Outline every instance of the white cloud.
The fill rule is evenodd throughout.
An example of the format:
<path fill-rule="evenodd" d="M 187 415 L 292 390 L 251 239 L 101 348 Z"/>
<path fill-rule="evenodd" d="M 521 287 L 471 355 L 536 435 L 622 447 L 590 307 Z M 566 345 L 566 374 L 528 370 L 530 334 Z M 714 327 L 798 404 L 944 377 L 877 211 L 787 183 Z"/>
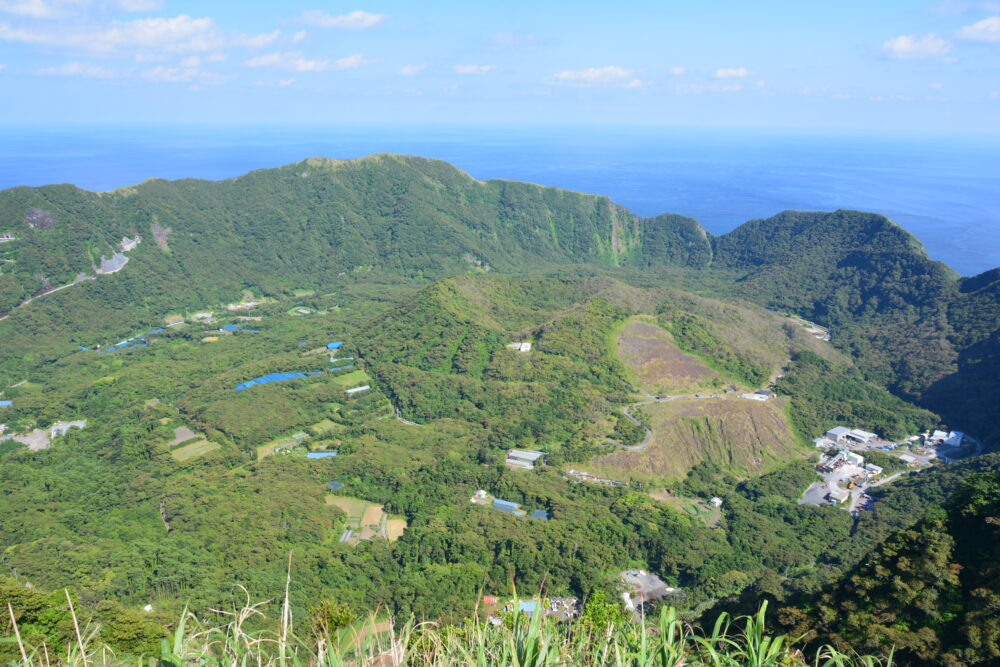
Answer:
<path fill-rule="evenodd" d="M 86 63 L 78 62 L 71 62 L 64 65 L 55 67 L 51 67 L 38 70 L 39 74 L 44 75 L 67 76 L 77 76 L 87 78 L 112 78 L 117 75 L 114 71 L 101 67 Z"/>
<path fill-rule="evenodd" d="M 930 84 L 930 88 L 934 90 L 940 90 L 943 88 L 943 84 L 940 82 L 933 82 Z"/>
<path fill-rule="evenodd" d="M 558 83 L 582 87 L 603 86 L 619 86 L 629 88 L 637 88 L 645 85 L 642 80 L 634 77 L 634 71 L 618 66 L 608 66 L 601 68 L 591 68 L 577 71 L 567 70 L 553 74 L 552 79 Z"/>
<path fill-rule="evenodd" d="M 113 21 L 108 27 L 72 27 L 68 29 L 38 30 L 17 29 L 0 22 L 0 41 L 9 41 L 81 49 L 104 55 L 116 54 L 123 51 L 192 52 L 212 50 L 222 47 L 225 41 L 212 18 L 193 18 L 184 14 L 171 18 L 148 18 L 130 21 Z"/>
<path fill-rule="evenodd" d="M 1000 42 L 1000 16 L 991 16 L 969 26 L 965 26 L 959 30 L 958 35 L 961 39 L 973 41 L 989 42 L 991 43 Z"/>
<path fill-rule="evenodd" d="M 344 70 L 355 69 L 369 63 L 361 54 L 356 54 L 333 61 L 325 60 L 312 60 L 305 58 L 301 52 L 272 52 L 248 60 L 243 64 L 248 67 L 272 67 L 299 72 L 319 72 L 333 70 Z"/>
<path fill-rule="evenodd" d="M 426 69 L 426 64 L 420 64 L 418 65 L 407 65 L 403 67 L 399 70 L 399 73 L 404 76 L 411 76 L 416 74 Z"/>
<path fill-rule="evenodd" d="M 882 52 L 890 57 L 898 59 L 916 59 L 934 56 L 943 56 L 950 50 L 951 46 L 949 42 L 933 33 L 930 33 L 919 37 L 912 35 L 903 35 L 886 40 L 881 46 Z"/>
<path fill-rule="evenodd" d="M 6 70 L 7 65 L 5 64 L 0 63 L 0 71 L 3 71 L 5 68 Z"/>
<path fill-rule="evenodd" d="M 318 9 L 303 12 L 299 20 L 308 25 L 321 28 L 364 29 L 374 27 L 386 19 L 387 15 L 356 10 L 343 15 L 334 16 Z"/>
<path fill-rule="evenodd" d="M 306 38 L 308 33 L 304 30 L 301 30 L 292 35 L 291 40 L 292 44 L 298 43 L 302 41 Z"/>
<path fill-rule="evenodd" d="M 255 35 L 241 35 L 235 40 L 239 45 L 254 48 L 259 48 L 268 45 L 277 39 L 281 32 L 277 29 L 269 33 L 263 33 Z"/>
<path fill-rule="evenodd" d="M 197 66 L 183 66 L 179 68 L 159 66 L 142 74 L 144 79 L 155 82 L 165 82 L 170 83 L 189 82 L 195 80 L 201 72 Z"/>
<path fill-rule="evenodd" d="M 115 4 L 121 9 L 128 12 L 143 12 L 156 11 L 162 8 L 163 4 L 162 0 L 117 0 Z"/>
<path fill-rule="evenodd" d="M 86 0 L 0 0 L 0 11 L 31 18 L 44 19 L 62 18 L 72 13 L 72 7 L 86 4 Z"/>
<path fill-rule="evenodd" d="M 667 73 L 673 76 L 677 76 L 682 75 L 686 72 L 686 68 L 682 66 L 673 66 L 667 69 Z"/>
<path fill-rule="evenodd" d="M 743 67 L 737 68 L 719 68 L 713 71 L 713 77 L 721 79 L 726 78 L 744 78 L 750 75 L 751 73 L 747 68 Z"/>
<path fill-rule="evenodd" d="M 480 75 L 485 74 L 495 69 L 495 65 L 491 64 L 485 65 L 466 64 L 464 65 L 457 65 L 454 67 L 454 71 L 459 74 L 466 75 Z"/>
<path fill-rule="evenodd" d="M 993 91 L 989 93 L 988 98 L 992 100 L 996 100 L 1000 99 L 1000 91 Z"/>

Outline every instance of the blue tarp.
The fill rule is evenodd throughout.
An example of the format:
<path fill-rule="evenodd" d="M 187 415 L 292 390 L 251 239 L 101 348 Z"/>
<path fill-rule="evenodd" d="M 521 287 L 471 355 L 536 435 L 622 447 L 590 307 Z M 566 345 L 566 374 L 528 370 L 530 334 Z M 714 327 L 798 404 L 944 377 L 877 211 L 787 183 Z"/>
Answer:
<path fill-rule="evenodd" d="M 90 350 L 86 347 L 77 345 L 79 346 L 77 347 L 81 350 L 85 351 L 89 351 Z"/>
<path fill-rule="evenodd" d="M 161 333 L 167 330 L 164 328 L 157 328 L 155 329 L 150 331 L 145 335 L 151 335 Z"/>
<path fill-rule="evenodd" d="M 310 452 L 306 454 L 306 459 L 317 459 L 334 457 L 338 456 L 338 452 Z"/>
<path fill-rule="evenodd" d="M 272 382 L 276 382 L 304 378 L 308 376 L 303 373 L 272 373 L 261 377 L 256 378 L 240 384 L 235 387 L 236 391 L 244 390 L 256 385 L 260 385 Z M 316 371 L 310 375 L 318 374 Z"/>
<path fill-rule="evenodd" d="M 340 482 L 334 481 L 330 482 L 329 481 L 328 487 L 332 490 L 338 490 L 344 486 L 344 484 Z"/>
<path fill-rule="evenodd" d="M 233 332 L 237 331 L 240 327 L 239 325 L 229 324 L 222 327 L 222 330 L 225 331 Z"/>
<path fill-rule="evenodd" d="M 0 400 L 0 407 L 11 407 L 13 406 L 13 402 L 9 400 Z"/>
<path fill-rule="evenodd" d="M 260 331 L 261 330 L 249 329 L 242 329 L 243 332 L 255 333 L 259 333 Z"/>
<path fill-rule="evenodd" d="M 534 613 L 537 609 L 537 601 L 532 600 L 530 601 L 519 601 L 518 606 L 518 611 L 525 613 Z"/>
<path fill-rule="evenodd" d="M 327 349 L 334 350 L 338 349 L 343 345 L 343 341 L 334 341 L 336 342 L 331 342 L 327 344 Z"/>
<path fill-rule="evenodd" d="M 344 365 L 346 366 L 334 367 L 330 369 L 331 372 L 336 371 L 344 370 L 354 368 L 354 366 L 352 365 Z"/>
<path fill-rule="evenodd" d="M 544 510 L 539 509 L 534 511 L 530 514 L 530 518 L 541 519 L 549 520 L 551 518 L 551 514 Z"/>

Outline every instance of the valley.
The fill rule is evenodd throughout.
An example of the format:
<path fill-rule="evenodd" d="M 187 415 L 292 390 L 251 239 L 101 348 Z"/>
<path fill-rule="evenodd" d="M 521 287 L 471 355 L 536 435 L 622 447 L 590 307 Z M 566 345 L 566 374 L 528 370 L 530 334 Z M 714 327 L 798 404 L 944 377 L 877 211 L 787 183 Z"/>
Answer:
<path fill-rule="evenodd" d="M 156 181 L 101 195 L 69 187 L 17 188 L 0 193 L 0 231 L 16 237 L 4 246 L 0 368 L 0 480 L 6 493 L 0 509 L 4 575 L 43 589 L 77 588 L 86 599 L 172 610 L 231 606 L 237 583 L 261 599 L 282 599 L 290 557 L 295 571 L 288 592 L 297 611 L 318 597 L 422 619 L 457 620 L 474 613 L 482 591 L 520 590 L 582 599 L 596 590 L 618 594 L 621 571 L 646 570 L 685 595 L 674 602 L 686 619 L 742 606 L 745 596 L 770 596 L 791 626 L 883 546 L 962 493 L 966 483 L 1000 470 L 995 417 L 956 403 L 949 384 L 977 396 L 991 388 L 998 318 L 995 275 L 960 280 L 881 215 L 785 213 L 712 238 L 688 217 L 641 218 L 601 197 L 505 181 L 479 182 L 441 162 L 381 154 L 357 161 L 311 160 L 222 182 Z M 850 513 L 827 502 L 799 503 L 818 477 L 814 441 L 840 425 L 896 442 L 922 432 L 965 430 L 979 443 L 971 458 L 942 456 L 889 483 L 868 486 L 874 510 Z M 23 296 L 77 275 L 88 252 L 158 229 L 157 243 L 134 244 L 117 270 L 27 303 Z M 83 422 L 40 448 L 22 444 L 25 435 L 71 421 Z M 34 209 L 50 213 L 51 229 L 25 228 L 24 215 Z M 534 465 L 508 465 L 511 450 L 539 454 Z"/>

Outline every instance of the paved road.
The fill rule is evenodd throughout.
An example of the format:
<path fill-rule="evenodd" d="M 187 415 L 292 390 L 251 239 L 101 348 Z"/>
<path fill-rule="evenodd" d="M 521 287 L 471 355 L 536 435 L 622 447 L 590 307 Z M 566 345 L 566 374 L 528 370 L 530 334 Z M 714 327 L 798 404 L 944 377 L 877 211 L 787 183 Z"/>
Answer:
<path fill-rule="evenodd" d="M 67 288 L 81 283 L 87 280 L 93 280 L 97 278 L 90 276 L 84 276 L 84 277 L 77 279 L 70 283 L 66 284 L 27 298 L 15 307 L 8 313 L 0 317 L 0 320 L 6 319 L 13 311 L 26 305 L 32 301 Z"/>
<path fill-rule="evenodd" d="M 631 446 L 627 446 L 618 441 L 613 440 L 609 441 L 619 445 L 624 449 L 631 451 L 641 451 L 648 447 L 653 438 L 653 434 L 652 430 L 645 426 L 630 413 L 630 409 L 649 404 L 666 402 L 678 399 L 687 398 L 707 399 L 714 398 L 725 398 L 725 395 L 709 394 L 688 394 L 666 395 L 658 395 L 642 394 L 647 400 L 638 402 L 622 408 L 622 413 L 637 426 L 643 426 L 646 432 L 646 436 L 642 443 Z"/>

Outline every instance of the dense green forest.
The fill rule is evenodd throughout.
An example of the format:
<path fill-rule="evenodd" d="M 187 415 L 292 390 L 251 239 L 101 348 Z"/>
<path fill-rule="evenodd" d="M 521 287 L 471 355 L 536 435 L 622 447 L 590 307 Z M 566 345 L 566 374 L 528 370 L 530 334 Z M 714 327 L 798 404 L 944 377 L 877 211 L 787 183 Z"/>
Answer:
<path fill-rule="evenodd" d="M 719 610 L 747 613 L 768 598 L 775 622 L 819 628 L 816 637 L 882 652 L 863 613 L 875 616 L 911 660 L 985 661 L 996 640 L 974 634 L 963 600 L 995 594 L 995 575 L 967 538 L 974 523 L 996 516 L 985 498 L 998 455 L 930 466 L 872 491 L 875 510 L 858 513 L 797 502 L 816 476 L 811 440 L 837 424 L 868 429 L 895 441 L 938 426 L 967 430 L 990 451 L 1000 434 L 994 408 L 1000 355 L 1000 273 L 961 279 L 929 258 L 905 231 L 881 216 L 855 212 L 785 213 L 714 238 L 688 217 L 638 218 L 606 198 L 505 181 L 479 182 L 441 162 L 385 154 L 349 162 L 315 159 L 222 182 L 155 181 L 101 195 L 62 185 L 0 191 L 0 231 L 17 236 L 0 251 L 0 382 L 0 424 L 38 447 L 0 440 L 0 528 L 5 599 L 45 606 L 17 587 L 74 588 L 78 601 L 106 620 L 150 603 L 166 616 L 147 617 L 150 636 L 184 608 L 224 608 L 241 603 L 242 585 L 258 599 L 280 599 L 292 557 L 291 605 L 302 615 L 323 599 L 361 615 L 378 608 L 405 618 L 459 620 L 471 616 L 482 594 L 508 591 L 617 598 L 625 568 L 645 567 L 682 592 L 668 600 L 688 620 Z M 625 322 L 637 317 L 663 331 L 663 348 L 635 350 L 668 387 L 676 369 L 703 374 L 706 397 L 680 422 L 715 425 L 724 440 L 740 392 L 773 388 L 770 413 L 787 440 L 729 465 L 697 441 L 640 445 L 658 426 L 616 342 Z M 940 579 L 941 590 L 908 599 L 878 588 L 890 560 L 915 548 L 925 561 L 966 568 Z M 652 460 L 684 448 L 689 465 L 676 473 L 582 482 L 570 470 L 607 474 L 603 463 L 625 446 Z M 331 500 L 331 481 L 340 495 L 374 506 L 407 527 L 399 539 L 344 539 L 359 520 Z M 885 619 L 885 608 L 852 607 L 851 577 L 875 580 L 869 595 L 896 601 L 900 618 Z M 468 502 L 479 489 L 551 518 L 528 518 Z M 530 472 L 502 464 L 509 448 L 541 450 L 548 464 Z M 831 328 L 831 344 L 813 337 L 793 314 Z M 237 385 L 275 372 L 301 376 L 236 391 Z M 129 261 L 116 273 L 97 273 L 102 261 L 121 251 Z M 56 437 L 48 429 L 74 419 L 87 424 Z M 696 510 L 713 497 L 723 502 L 716 515 Z M 637 425 L 621 410 L 636 403 Z"/>

